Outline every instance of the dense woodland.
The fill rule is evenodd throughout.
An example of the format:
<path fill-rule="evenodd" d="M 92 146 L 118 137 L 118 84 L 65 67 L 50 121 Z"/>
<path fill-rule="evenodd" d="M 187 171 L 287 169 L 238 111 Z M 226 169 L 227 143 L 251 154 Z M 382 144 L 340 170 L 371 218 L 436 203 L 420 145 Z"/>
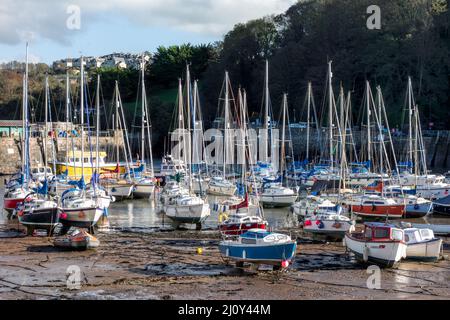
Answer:
<path fill-rule="evenodd" d="M 206 128 L 217 115 L 217 106 L 225 70 L 229 71 L 234 90 L 240 86 L 247 91 L 250 115 L 256 117 L 261 113 L 264 79 L 264 60 L 269 60 L 271 102 L 274 114 L 278 114 L 283 92 L 288 93 L 291 120 L 301 121 L 307 82 L 312 81 L 316 104 L 321 114 L 328 61 L 332 59 L 334 87 L 337 93 L 339 85 L 352 92 L 353 122 L 358 125 L 366 78 L 373 87 L 381 85 L 392 127 L 401 125 L 408 74 L 412 77 L 416 101 L 420 108 L 424 129 L 432 122 L 435 129 L 450 129 L 450 9 L 450 0 L 317 0 L 313 1 L 300 1 L 281 15 L 264 17 L 236 25 L 217 43 L 193 46 L 189 44 L 157 48 L 146 71 L 146 81 L 155 145 L 160 146 L 167 133 L 175 106 L 178 78 L 183 77 L 186 63 L 191 65 L 193 77 L 199 81 L 204 119 Z M 102 95 L 107 107 L 112 97 L 115 79 L 119 81 L 122 98 L 128 110 L 129 123 L 136 121 L 135 111 L 138 92 L 139 72 L 135 70 L 101 69 L 90 73 L 90 97 L 94 95 L 96 72 L 102 75 Z M 32 110 L 36 121 L 42 120 L 43 80 L 46 72 L 50 74 L 54 116 L 63 121 L 64 84 L 62 75 L 54 75 L 52 69 L 40 63 L 32 67 L 30 84 Z M 2 118 L 19 118 L 22 80 L 21 70 L 0 70 L 0 105 Z M 367 15 L 366 10 L 370 4 L 377 4 L 381 9 L 381 30 L 369 30 L 366 25 Z M 72 93 L 77 94 L 76 83 L 72 83 Z"/>

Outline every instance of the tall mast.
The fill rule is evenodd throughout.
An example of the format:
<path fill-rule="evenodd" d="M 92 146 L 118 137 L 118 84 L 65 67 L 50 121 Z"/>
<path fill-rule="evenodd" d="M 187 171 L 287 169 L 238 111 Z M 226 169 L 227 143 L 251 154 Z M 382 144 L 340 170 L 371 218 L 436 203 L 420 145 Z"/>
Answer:
<path fill-rule="evenodd" d="M 65 116 L 66 126 L 65 124 L 66 130 L 66 140 L 65 138 L 66 144 L 66 166 L 68 163 L 68 153 L 69 155 L 68 149 L 68 145 L 69 119 L 69 103 L 70 105 L 69 92 L 69 71 L 67 68 L 66 73 L 66 95 L 65 112 Z"/>
<path fill-rule="evenodd" d="M 84 180 L 84 68 L 83 57 L 82 55 L 80 60 L 81 66 L 81 74 L 80 72 L 81 78 L 80 82 L 81 86 L 80 90 L 81 118 L 81 152 L 82 172 L 82 177 Z"/>
<path fill-rule="evenodd" d="M 141 155 L 140 154 L 141 161 L 145 161 L 145 154 L 144 150 L 145 146 L 145 116 L 146 118 L 145 101 L 146 98 L 145 93 L 145 63 L 144 54 L 142 55 L 141 68 L 142 88 L 141 97 L 142 101 L 141 112 L 141 151 L 140 149 Z"/>
<path fill-rule="evenodd" d="M 225 180 L 226 174 L 226 169 L 228 142 L 228 136 L 229 116 L 229 87 L 228 89 L 229 76 L 227 70 L 225 73 L 225 108 L 224 113 L 225 111 L 224 122 L 224 146 L 223 167 L 223 176 Z"/>
<path fill-rule="evenodd" d="M 29 73 L 28 58 L 28 43 L 26 43 L 26 57 L 25 68 L 24 91 L 24 108 L 23 112 L 24 120 L 23 122 L 24 126 L 24 144 L 22 149 L 23 151 L 22 160 L 23 158 L 23 165 L 24 183 L 28 183 L 28 174 L 29 170 L 28 166 L 29 146 L 29 135 L 28 131 L 29 127 L 28 114 L 28 77 Z"/>
<path fill-rule="evenodd" d="M 100 120 L 100 74 L 98 74 L 97 76 L 97 80 L 96 101 L 96 173 L 99 174 L 99 140 Z"/>
<path fill-rule="evenodd" d="M 306 158 L 309 162 L 309 157 L 310 129 L 310 117 L 311 105 L 312 87 L 312 83 L 310 82 L 308 82 L 307 99 L 307 129 L 306 127 L 307 132 L 306 151 Z"/>
<path fill-rule="evenodd" d="M 328 83 L 329 89 L 329 144 L 330 162 L 331 170 L 333 170 L 333 101 L 332 80 L 332 71 L 331 67 L 332 61 L 328 61 L 328 75 L 329 85 Z"/>
<path fill-rule="evenodd" d="M 116 106 L 115 119 L 115 131 L 114 129 L 116 140 L 117 138 L 116 145 L 116 154 L 117 168 L 119 165 L 119 141 L 119 137 L 118 133 L 120 132 L 119 125 L 119 95 L 118 86 L 118 82 L 116 79 L 115 84 L 115 102 Z M 118 179 L 120 175 L 119 173 L 120 169 L 117 173 L 117 177 Z"/>
<path fill-rule="evenodd" d="M 268 156 L 269 136 L 269 64 L 267 59 L 266 58 L 265 65 L 265 102 L 264 123 L 264 129 L 266 129 L 266 135 L 267 143 L 265 148 L 265 152 L 263 161 L 268 163 Z"/>
<path fill-rule="evenodd" d="M 412 77 L 408 76 L 408 88 L 407 92 L 408 98 L 408 111 L 409 131 L 409 160 L 412 165 L 413 162 L 413 151 L 412 132 L 412 116 L 413 112 L 412 107 L 412 83 L 411 78 Z"/>
<path fill-rule="evenodd" d="M 182 81 L 180 77 L 179 81 L 178 90 L 178 117 L 179 121 L 178 128 L 182 132 L 183 136 L 183 160 L 186 165 L 187 165 L 186 152 L 186 141 L 184 131 L 184 125 L 183 104 L 183 98 L 182 85 Z"/>
<path fill-rule="evenodd" d="M 48 162 L 47 155 L 47 147 L 48 127 L 48 108 L 49 104 L 48 93 L 49 88 L 48 85 L 48 75 L 46 75 L 45 80 L 45 97 L 44 101 L 45 107 L 45 120 L 44 135 L 43 139 L 44 159 L 44 175 L 46 181 L 47 179 L 47 166 Z"/>
<path fill-rule="evenodd" d="M 370 91 L 370 86 L 369 81 L 366 81 L 366 103 L 367 123 L 367 139 L 368 147 L 367 145 L 368 159 L 369 163 L 370 163 L 372 159 L 371 156 L 371 133 L 370 114 L 371 116 L 370 107 L 370 96 L 371 98 Z"/>
<path fill-rule="evenodd" d="M 285 92 L 283 95 L 283 102 L 282 129 L 282 135 L 281 154 L 281 160 L 280 171 L 283 176 L 284 163 L 285 157 L 285 129 L 287 102 L 287 95 Z"/>

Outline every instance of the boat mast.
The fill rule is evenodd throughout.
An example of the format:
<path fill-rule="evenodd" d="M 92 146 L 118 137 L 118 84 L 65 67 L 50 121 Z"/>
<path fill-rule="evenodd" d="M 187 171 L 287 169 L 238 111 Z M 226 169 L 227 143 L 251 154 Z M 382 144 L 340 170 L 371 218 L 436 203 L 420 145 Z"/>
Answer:
<path fill-rule="evenodd" d="M 368 160 L 369 166 L 370 166 L 372 158 L 371 157 L 371 136 L 370 117 L 371 114 L 370 109 L 370 86 L 369 81 L 366 80 L 366 103 L 367 123 L 367 139 L 368 147 L 367 145 Z"/>
<path fill-rule="evenodd" d="M 23 109 L 24 117 L 24 145 L 22 149 L 23 151 L 22 160 L 23 158 L 23 171 L 24 177 L 23 184 L 28 184 L 28 178 L 29 170 L 28 166 L 29 146 L 29 134 L 28 129 L 29 131 L 28 108 L 28 77 L 29 73 L 28 58 L 28 41 L 26 44 L 26 57 L 25 68 L 24 91 L 24 111 Z"/>
<path fill-rule="evenodd" d="M 119 96 L 118 98 L 119 93 L 118 88 L 118 83 L 116 79 L 115 84 L 115 102 L 116 106 L 115 121 L 115 131 L 114 129 L 116 140 L 116 158 L 117 164 L 116 169 L 119 169 L 119 151 L 120 153 L 119 146 L 119 134 L 118 134 L 120 130 L 119 127 Z M 117 170 L 117 178 L 120 178 L 120 173 L 119 175 L 120 170 Z"/>
<path fill-rule="evenodd" d="M 82 172 L 81 176 L 83 180 L 84 178 L 84 68 L 83 57 L 82 55 L 80 60 L 81 66 L 81 73 L 80 71 L 81 78 L 80 82 L 81 84 L 80 94 L 81 112 L 81 141 L 81 159 L 82 165 L 81 163 Z"/>
<path fill-rule="evenodd" d="M 152 147 L 151 141 L 150 126 L 150 120 L 147 102 L 146 92 L 145 85 L 145 57 L 143 57 L 142 74 L 142 84 L 143 96 L 144 106 L 143 104 L 145 115 L 145 120 L 147 132 L 149 149 L 150 163 L 151 176 L 153 176 L 154 172 L 153 164 Z M 143 150 L 142 152 L 142 157 L 144 161 L 145 158 L 145 154 Z"/>
<path fill-rule="evenodd" d="M 191 134 L 191 109 L 190 111 L 191 105 L 191 100 L 190 75 L 189 64 L 186 64 L 186 100 L 187 106 L 186 104 L 187 112 L 187 127 L 188 147 L 187 145 L 188 150 L 187 157 L 188 161 L 187 166 L 188 166 L 189 184 L 189 191 L 191 191 L 192 187 L 191 167 L 192 161 L 192 155 Z"/>
<path fill-rule="evenodd" d="M 98 74 L 97 76 L 97 80 L 96 101 L 96 173 L 100 175 L 99 166 L 99 140 L 100 120 L 100 74 Z"/>
<path fill-rule="evenodd" d="M 45 117 L 44 135 L 43 139 L 44 159 L 44 174 L 45 182 L 47 179 L 47 167 L 48 163 L 47 154 L 47 147 L 48 127 L 48 112 L 49 102 L 48 95 L 49 91 L 48 82 L 48 75 L 46 75 L 45 78 L 45 97 L 44 101 L 45 107 L 45 113 L 44 111 Z"/>
<path fill-rule="evenodd" d="M 66 140 L 65 138 L 66 146 L 66 165 L 67 165 L 69 161 L 68 143 L 69 121 L 69 106 L 70 102 L 69 95 L 69 71 L 67 67 L 66 74 L 66 102 L 65 106 L 66 130 Z"/>
<path fill-rule="evenodd" d="M 409 138 L 409 150 L 408 154 L 410 163 L 413 164 L 413 152 L 412 131 L 412 113 L 413 115 L 412 106 L 412 83 L 411 78 L 412 77 L 408 76 L 408 88 L 407 92 L 408 98 L 408 114 L 409 128 L 408 132 Z"/>
<path fill-rule="evenodd" d="M 329 85 L 328 83 L 329 89 L 329 143 L 330 163 L 331 171 L 333 171 L 333 115 L 333 100 L 332 79 L 332 73 L 331 69 L 332 61 L 328 61 L 328 75 Z"/>
<path fill-rule="evenodd" d="M 141 144 L 140 157 L 142 162 L 144 162 L 145 157 L 144 153 L 145 143 L 145 86 L 144 78 L 145 76 L 145 64 L 144 55 L 142 55 L 141 64 L 141 72 L 142 84 L 141 97 L 142 101 L 141 106 Z"/>
<path fill-rule="evenodd" d="M 226 168 L 228 143 L 228 137 L 229 115 L 229 90 L 228 86 L 229 78 L 228 71 L 226 71 L 225 74 L 225 108 L 224 113 L 225 111 L 224 122 L 224 146 L 223 167 L 223 177 L 225 180 L 226 176 Z"/>
<path fill-rule="evenodd" d="M 309 154 L 310 134 L 310 116 L 312 89 L 312 83 L 310 82 L 308 82 L 307 99 L 307 126 L 306 130 L 307 132 L 306 151 L 306 160 L 310 161 L 309 160 Z"/>
<path fill-rule="evenodd" d="M 281 151 L 281 156 L 280 171 L 283 177 L 284 164 L 285 156 L 285 129 L 287 102 L 287 95 L 285 92 L 283 95 L 283 102 L 282 129 Z"/>
<path fill-rule="evenodd" d="M 268 161 L 269 140 L 269 64 L 267 58 L 265 61 L 265 102 L 264 123 L 264 129 L 266 129 L 266 140 L 264 157 L 263 161 L 267 163 Z"/>

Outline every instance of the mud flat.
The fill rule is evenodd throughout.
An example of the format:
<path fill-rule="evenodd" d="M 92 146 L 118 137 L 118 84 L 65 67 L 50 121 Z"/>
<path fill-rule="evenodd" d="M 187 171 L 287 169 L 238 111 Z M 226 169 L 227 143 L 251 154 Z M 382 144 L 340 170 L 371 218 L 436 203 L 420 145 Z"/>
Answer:
<path fill-rule="evenodd" d="M 83 251 L 63 251 L 54 247 L 50 237 L 26 237 L 13 229 L 14 225 L 1 225 L 0 230 L 0 299 L 237 299 L 446 299 L 450 299 L 450 263 L 448 258 L 434 263 L 404 262 L 398 268 L 381 270 L 381 289 L 368 289 L 366 284 L 369 276 L 365 267 L 356 264 L 352 257 L 347 255 L 341 243 L 330 243 L 306 239 L 298 230 L 290 230 L 292 236 L 297 236 L 299 245 L 295 261 L 287 272 L 240 270 L 224 263 L 218 251 L 219 234 L 215 231 L 160 231 L 148 233 L 115 230 L 96 234 L 102 244 L 97 250 Z M 74 266 L 80 270 L 81 288 L 71 290 L 67 284 L 74 285 L 67 273 Z M 445 239 L 444 255 L 450 255 L 449 239 Z M 197 254 L 197 248 L 203 248 L 202 254 Z"/>

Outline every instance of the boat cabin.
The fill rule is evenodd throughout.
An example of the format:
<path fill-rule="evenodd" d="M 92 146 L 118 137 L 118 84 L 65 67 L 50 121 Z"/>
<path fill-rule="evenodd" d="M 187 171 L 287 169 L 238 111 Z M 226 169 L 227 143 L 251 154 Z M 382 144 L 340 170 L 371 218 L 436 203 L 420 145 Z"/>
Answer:
<path fill-rule="evenodd" d="M 405 235 L 405 242 L 408 244 L 425 242 L 434 239 L 434 234 L 432 230 L 430 229 L 406 228 L 408 229 L 404 229 Z"/>
<path fill-rule="evenodd" d="M 383 223 L 365 223 L 364 226 L 363 238 L 366 240 L 383 242 L 384 241 L 395 241 L 404 242 L 405 238 L 404 231 L 392 225 Z"/>

